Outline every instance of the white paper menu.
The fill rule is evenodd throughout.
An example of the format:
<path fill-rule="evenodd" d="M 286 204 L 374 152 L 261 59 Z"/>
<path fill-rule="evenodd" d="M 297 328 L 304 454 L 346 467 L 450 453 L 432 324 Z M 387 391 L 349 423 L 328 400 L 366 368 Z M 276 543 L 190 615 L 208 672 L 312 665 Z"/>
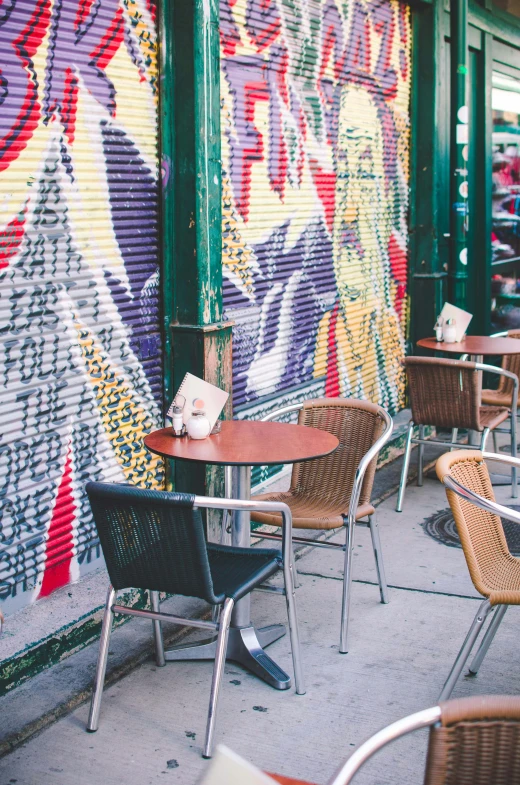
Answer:
<path fill-rule="evenodd" d="M 229 749 L 223 745 L 218 745 L 214 756 L 208 768 L 199 783 L 199 785 L 246 785 L 276 785 L 276 782 L 270 777 Z"/>
<path fill-rule="evenodd" d="M 199 407 L 204 410 L 212 429 L 229 397 L 229 393 L 187 372 L 165 417 L 171 418 L 174 415 L 172 410 L 175 403 L 175 398 L 181 406 L 184 402 L 180 396 L 182 396 L 185 400 L 183 411 L 183 422 L 186 424 L 191 415 L 194 408 L 194 402 L 199 401 L 204 403 Z"/>
<path fill-rule="evenodd" d="M 465 334 L 468 327 L 473 317 L 471 313 L 465 311 L 449 303 L 445 303 L 441 312 L 440 316 L 443 320 L 443 324 L 445 324 L 447 319 L 454 319 L 455 323 L 455 341 L 460 342 Z"/>

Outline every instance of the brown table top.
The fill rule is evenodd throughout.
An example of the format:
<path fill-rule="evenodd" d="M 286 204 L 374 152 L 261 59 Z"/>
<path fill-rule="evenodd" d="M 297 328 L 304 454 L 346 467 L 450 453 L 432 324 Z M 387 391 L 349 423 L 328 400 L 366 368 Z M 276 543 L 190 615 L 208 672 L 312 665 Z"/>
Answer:
<path fill-rule="evenodd" d="M 330 433 L 314 428 L 286 423 L 243 420 L 223 421 L 221 432 L 202 440 L 194 440 L 187 437 L 174 437 L 171 427 L 155 431 L 145 437 L 144 442 L 149 450 L 164 457 L 221 465 L 253 465 L 286 464 L 309 460 L 327 455 L 334 451 L 339 443 L 337 438 Z"/>
<path fill-rule="evenodd" d="M 520 354 L 520 340 L 513 338 L 503 337 L 477 336 L 466 336 L 461 342 L 449 343 L 437 342 L 435 338 L 425 338 L 418 341 L 417 345 L 421 347 L 436 351 L 460 354 L 466 353 L 470 355 L 505 355 Z"/>

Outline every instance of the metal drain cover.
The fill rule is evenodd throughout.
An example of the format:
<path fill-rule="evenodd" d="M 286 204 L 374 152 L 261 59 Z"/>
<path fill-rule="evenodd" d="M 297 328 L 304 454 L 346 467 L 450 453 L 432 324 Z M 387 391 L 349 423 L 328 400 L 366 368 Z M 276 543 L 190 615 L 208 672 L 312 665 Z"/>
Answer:
<path fill-rule="evenodd" d="M 448 508 L 438 511 L 424 521 L 422 525 L 426 533 L 438 542 L 451 547 L 462 548 L 454 519 L 450 508 Z M 511 521 L 501 519 L 509 549 L 512 555 L 520 557 L 520 526 Z M 520 512 L 520 506 L 508 505 L 513 510 Z"/>

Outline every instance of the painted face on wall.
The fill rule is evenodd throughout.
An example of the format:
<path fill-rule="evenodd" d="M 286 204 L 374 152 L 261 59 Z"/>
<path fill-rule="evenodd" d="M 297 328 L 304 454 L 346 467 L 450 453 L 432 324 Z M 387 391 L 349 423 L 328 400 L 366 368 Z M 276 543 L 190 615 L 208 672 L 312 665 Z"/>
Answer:
<path fill-rule="evenodd" d="M 368 305 L 383 296 L 384 286 L 385 249 L 388 244 L 390 229 L 389 223 L 390 201 L 385 188 L 383 161 L 383 143 L 381 129 L 376 110 L 367 91 L 349 87 L 342 90 L 337 153 L 336 206 L 333 237 L 334 262 L 337 284 L 343 308 L 348 315 L 350 303 L 358 301 Z"/>
<path fill-rule="evenodd" d="M 395 387 L 395 376 L 400 371 L 388 362 L 389 353 L 400 354 L 402 342 L 400 326 L 392 304 L 390 267 L 388 249 L 392 226 L 392 193 L 385 181 L 383 133 L 376 106 L 368 91 L 361 87 L 347 86 L 341 92 L 336 156 L 335 214 L 333 232 L 334 269 L 339 297 L 339 307 L 335 338 L 344 372 L 344 387 L 343 393 L 383 401 L 385 397 L 384 388 Z"/>

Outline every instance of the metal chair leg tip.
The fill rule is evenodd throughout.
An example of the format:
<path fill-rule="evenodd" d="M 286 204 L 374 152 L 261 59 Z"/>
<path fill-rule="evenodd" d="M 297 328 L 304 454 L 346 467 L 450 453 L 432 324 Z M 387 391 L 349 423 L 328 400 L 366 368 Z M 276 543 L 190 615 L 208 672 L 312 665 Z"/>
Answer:
<path fill-rule="evenodd" d="M 95 728 L 86 727 L 86 731 L 89 733 L 93 733 L 97 732 L 98 728 L 97 727 Z"/>

